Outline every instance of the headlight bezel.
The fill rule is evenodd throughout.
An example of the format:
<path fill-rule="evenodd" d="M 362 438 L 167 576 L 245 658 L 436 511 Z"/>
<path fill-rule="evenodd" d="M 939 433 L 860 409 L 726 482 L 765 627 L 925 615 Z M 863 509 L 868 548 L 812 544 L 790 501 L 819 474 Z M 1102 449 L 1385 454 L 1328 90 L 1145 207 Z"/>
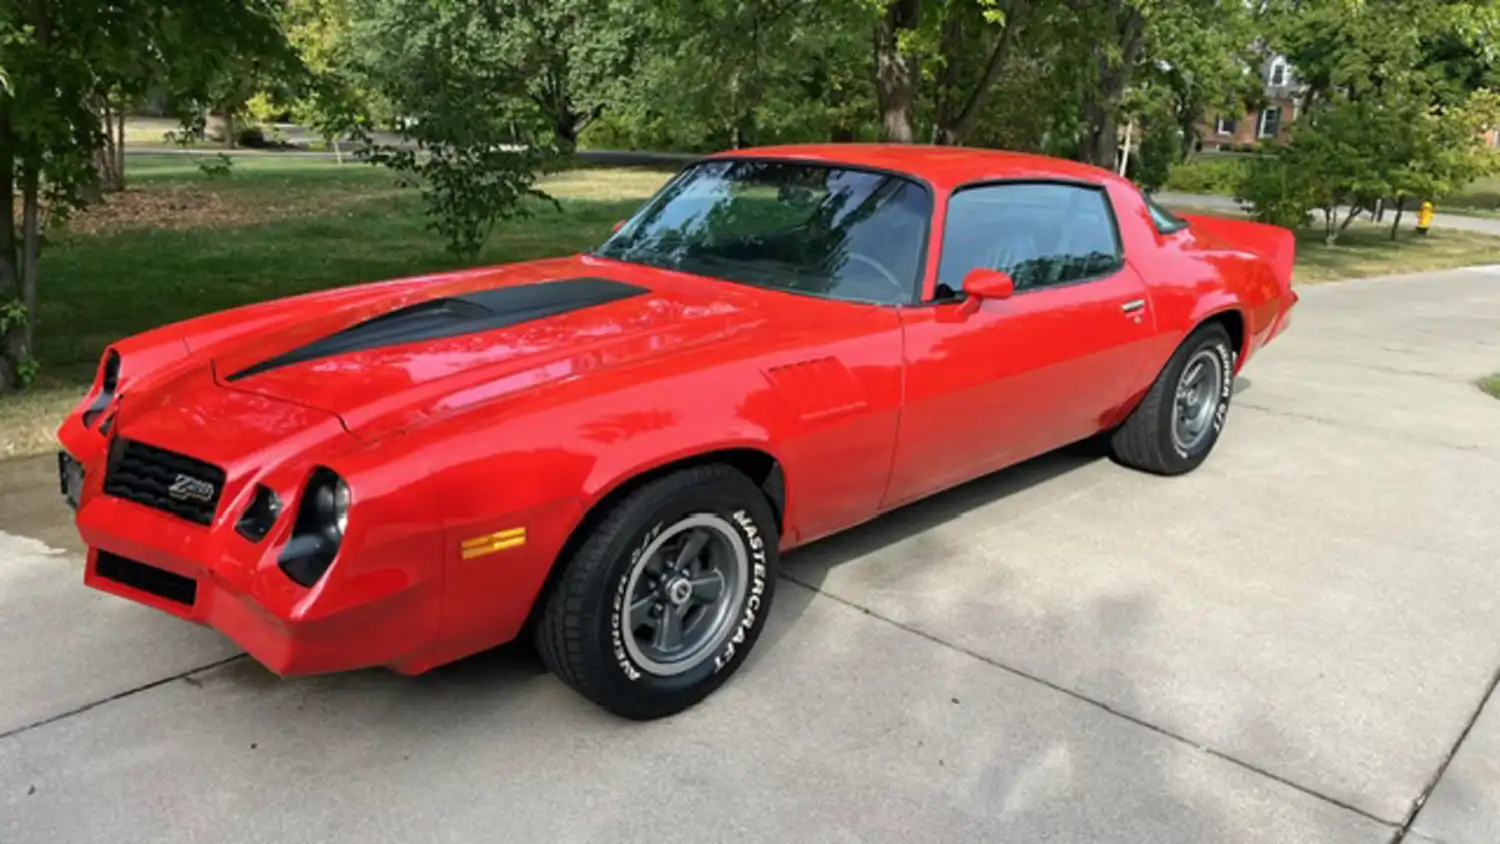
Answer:
<path fill-rule="evenodd" d="M 101 360 L 97 377 L 99 385 L 98 393 L 82 414 L 81 420 L 84 428 L 92 428 L 97 420 L 108 410 L 118 391 L 119 377 L 122 361 L 119 351 L 112 347 L 106 350 Z"/>
<path fill-rule="evenodd" d="M 300 496 L 290 535 L 278 558 L 278 565 L 287 576 L 299 585 L 310 588 L 324 576 L 340 552 L 348 528 L 349 514 L 354 502 L 353 492 L 346 481 L 334 471 L 324 466 L 317 466 L 311 472 Z"/>

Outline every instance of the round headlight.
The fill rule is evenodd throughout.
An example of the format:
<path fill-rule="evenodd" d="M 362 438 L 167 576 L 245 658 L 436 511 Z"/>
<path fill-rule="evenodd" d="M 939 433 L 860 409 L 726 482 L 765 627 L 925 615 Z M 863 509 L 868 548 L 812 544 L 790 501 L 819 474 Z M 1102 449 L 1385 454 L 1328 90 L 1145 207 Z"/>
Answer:
<path fill-rule="evenodd" d="M 333 495 L 333 514 L 335 528 L 341 537 L 347 530 L 349 509 L 351 502 L 351 493 L 346 483 L 341 480 L 335 484 Z"/>
<path fill-rule="evenodd" d="M 348 524 L 348 516 L 352 501 L 352 491 L 337 474 L 325 467 L 316 467 L 309 478 L 304 492 L 300 499 L 291 535 L 281 552 L 278 563 L 283 572 L 295 583 L 310 588 L 327 572 L 339 552 Z"/>
<path fill-rule="evenodd" d="M 331 479 L 331 483 L 324 483 L 318 486 L 314 492 L 316 509 L 323 527 L 336 542 L 347 530 L 349 508 L 351 501 L 351 494 L 347 485 L 340 479 Z"/>

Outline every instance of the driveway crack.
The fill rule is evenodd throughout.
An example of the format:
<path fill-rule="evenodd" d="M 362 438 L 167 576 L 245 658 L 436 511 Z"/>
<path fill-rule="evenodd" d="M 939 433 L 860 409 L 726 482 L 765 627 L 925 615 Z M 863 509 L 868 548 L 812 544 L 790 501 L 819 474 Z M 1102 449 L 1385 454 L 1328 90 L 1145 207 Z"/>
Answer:
<path fill-rule="evenodd" d="M 1426 839 L 1418 833 L 1412 833 L 1411 829 L 1426 802 L 1442 779 L 1453 760 L 1470 734 L 1488 702 L 1493 698 L 1497 685 L 1500 685 L 1500 667 L 1496 668 L 1490 679 L 1485 690 L 1459 735 L 1415 801 L 1390 844 L 1400 844 L 1410 834 Z"/>
<path fill-rule="evenodd" d="M 1410 444 L 1426 445 L 1467 454 L 1478 454 L 1488 457 L 1492 457 L 1486 446 L 1471 443 L 1463 444 L 1426 439 L 1419 441 L 1397 436 L 1383 430 L 1310 414 L 1273 408 L 1237 400 L 1234 407 L 1265 413 L 1270 415 L 1310 422 L 1317 424 L 1359 432 L 1384 439 L 1395 440 Z"/>
<path fill-rule="evenodd" d="M 0 732 L 0 741 L 35 729 L 70 718 L 106 704 L 119 700 L 159 687 L 177 680 L 192 682 L 192 675 L 220 667 L 243 659 L 248 655 L 241 653 L 130 688 L 74 708 L 4 732 Z"/>

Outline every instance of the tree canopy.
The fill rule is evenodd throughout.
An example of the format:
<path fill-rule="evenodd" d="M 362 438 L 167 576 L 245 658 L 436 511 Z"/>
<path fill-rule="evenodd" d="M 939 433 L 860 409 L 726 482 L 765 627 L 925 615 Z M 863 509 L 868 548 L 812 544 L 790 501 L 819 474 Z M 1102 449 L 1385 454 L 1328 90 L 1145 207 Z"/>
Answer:
<path fill-rule="evenodd" d="M 585 146 L 689 152 L 797 141 L 886 141 L 997 147 L 1065 156 L 1112 168 L 1128 162 L 1128 174 L 1147 189 L 1162 185 L 1171 166 L 1191 150 L 1197 122 L 1217 112 L 1242 114 L 1266 103 L 1265 63 L 1275 54 L 1287 58 L 1303 86 L 1288 143 L 1258 156 L 1239 192 L 1259 218 L 1297 225 L 1321 208 L 1332 240 L 1359 209 L 1379 200 L 1442 196 L 1493 165 L 1476 139 L 1496 121 L 1500 77 L 1500 0 L 946 0 L 34 0 L 0 0 L 0 185 L 16 199 L 0 217 L 0 391 L 25 382 L 37 372 L 31 352 L 39 262 L 47 222 L 125 185 L 123 114 L 150 98 L 196 129 L 210 117 L 224 124 L 225 143 L 236 142 L 235 121 L 275 114 L 309 125 L 344 153 L 344 140 L 424 193 L 433 227 L 459 255 L 474 256 L 495 226 L 536 206 L 536 177 Z"/>

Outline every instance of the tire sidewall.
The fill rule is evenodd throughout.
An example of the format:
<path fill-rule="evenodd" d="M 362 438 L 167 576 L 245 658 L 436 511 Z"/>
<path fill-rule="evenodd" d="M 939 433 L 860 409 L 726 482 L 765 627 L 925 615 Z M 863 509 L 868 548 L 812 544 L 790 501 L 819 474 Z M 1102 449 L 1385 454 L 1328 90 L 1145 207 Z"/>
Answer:
<path fill-rule="evenodd" d="M 1168 389 L 1164 391 L 1162 399 L 1165 403 L 1160 417 L 1167 421 L 1160 432 L 1166 452 L 1180 465 L 1191 467 L 1202 463 L 1213 449 L 1225 426 L 1233 394 L 1236 353 L 1232 347 L 1227 332 L 1215 326 L 1194 333 L 1185 343 L 1169 374 Z M 1212 351 L 1220 371 L 1220 388 L 1208 436 L 1191 449 L 1180 448 L 1173 435 L 1172 421 L 1178 383 L 1188 363 L 1205 349 Z"/>
<path fill-rule="evenodd" d="M 772 512 L 761 494 L 746 480 L 747 495 L 727 485 L 705 484 L 683 489 L 642 509 L 603 551 L 609 560 L 604 579 L 604 609 L 596 629 L 610 684 L 623 694 L 640 695 L 663 701 L 702 698 L 729 678 L 746 658 L 765 624 L 776 584 L 778 534 Z M 633 659 L 624 645 L 628 583 L 641 556 L 661 533 L 683 518 L 700 513 L 713 513 L 731 526 L 742 545 L 748 565 L 745 597 L 734 611 L 733 632 L 702 663 L 681 674 L 665 676 L 652 673 Z"/>

